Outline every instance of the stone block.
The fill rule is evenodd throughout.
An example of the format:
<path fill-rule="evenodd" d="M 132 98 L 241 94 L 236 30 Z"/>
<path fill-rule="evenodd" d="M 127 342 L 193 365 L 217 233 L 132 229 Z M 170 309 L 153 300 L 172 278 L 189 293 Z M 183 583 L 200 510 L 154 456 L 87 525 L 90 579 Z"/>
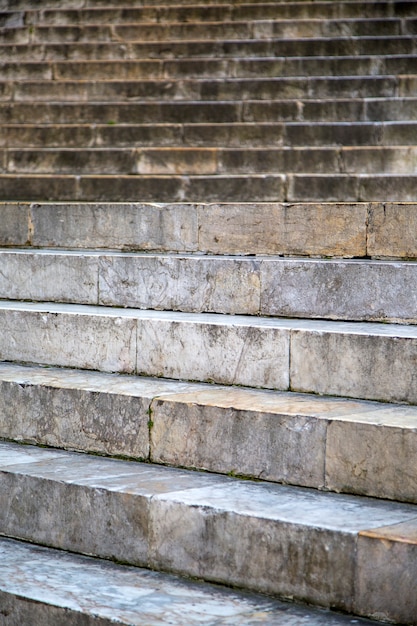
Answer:
<path fill-rule="evenodd" d="M 415 583 L 417 575 L 417 517 L 410 521 L 361 532 L 358 539 L 358 561 L 356 578 L 357 598 L 355 605 L 355 612 L 380 620 L 411 625 L 416 623 L 417 607 L 417 596 L 415 592 Z"/>
<path fill-rule="evenodd" d="M 404 258 L 417 259 L 417 205 L 412 203 L 407 204 L 389 203 L 381 204 L 371 205 L 369 212 L 368 239 L 368 254 L 373 257 Z"/>
<path fill-rule="evenodd" d="M 0 315 L 3 331 L 0 336 L 0 356 L 1 360 L 22 361 L 108 371 L 134 372 L 136 359 L 136 321 L 125 316 L 123 311 L 107 311 L 107 315 L 103 315 L 104 311 L 99 311 L 94 307 L 90 310 L 81 306 L 74 305 L 70 311 L 66 310 L 64 305 L 51 305 L 14 303 L 9 307 L 3 303 L 0 309 Z"/>
<path fill-rule="evenodd" d="M 12 203 L 6 202 L 0 204 L 0 246 L 19 246 L 26 245 L 30 239 L 29 204 Z"/>
<path fill-rule="evenodd" d="M 259 263 L 251 259 L 198 256 L 172 256 L 124 255 L 101 256 L 99 263 L 99 304 L 151 309 L 177 310 L 191 312 L 209 312 L 258 315 L 259 311 L 260 287 Z"/>
<path fill-rule="evenodd" d="M 367 413 L 347 415 L 329 422 L 327 427 L 326 450 L 326 489 L 346 492 L 417 503 L 417 472 L 415 468 L 415 460 L 417 452 L 417 417 L 415 407 L 398 406 L 394 408 L 382 405 L 371 408 Z"/>
<path fill-rule="evenodd" d="M 261 314 L 294 317 L 310 317 L 347 320 L 366 320 L 417 323 L 417 292 L 410 291 L 410 285 L 417 284 L 417 265 L 376 261 L 343 260 L 309 260 L 289 259 L 269 260 L 263 259 L 261 265 L 261 282 L 262 286 L 261 305 Z"/>
<path fill-rule="evenodd" d="M 185 467 L 193 467 L 223 473 L 251 476 L 260 479 L 314 487 L 323 487 L 326 422 L 315 417 L 297 414 L 289 415 L 279 398 L 268 397 L 264 394 L 237 389 L 204 391 L 175 394 L 155 399 L 152 404 L 151 455 L 152 461 Z M 292 400 L 286 398 L 288 407 Z M 268 399 L 272 400 L 268 407 Z"/>
<path fill-rule="evenodd" d="M 6 299 L 75 302 L 82 304 L 96 304 L 98 299 L 98 257 L 68 253 L 62 254 L 55 252 L 40 251 L 34 252 L 26 250 L 10 253 L 0 250 L 0 259 L 2 270 L 0 277 L 0 298 Z"/>
<path fill-rule="evenodd" d="M 264 254 L 359 257 L 366 255 L 366 232 L 367 206 L 362 204 L 277 204 L 231 204 L 203 205 L 199 206 L 199 250 L 221 254 Z"/>
<path fill-rule="evenodd" d="M 197 247 L 197 209 L 194 205 L 174 204 L 163 205 L 134 203 L 72 204 L 42 204 L 31 205 L 31 217 L 33 225 L 33 245 L 37 246 L 89 248 L 112 248 L 130 250 L 194 251 Z"/>
<path fill-rule="evenodd" d="M 293 330 L 291 340 L 291 359 L 290 388 L 295 391 L 301 391 L 395 402 L 417 403 L 416 371 L 414 364 L 417 357 L 417 328 L 398 325 L 351 324 L 340 322 L 338 326 L 327 327 L 325 322 L 317 322 L 317 327 L 310 326 L 311 330 Z"/>
<path fill-rule="evenodd" d="M 250 317 L 230 318 L 207 314 L 200 314 L 198 321 L 193 318 L 194 314 L 159 313 L 147 311 L 137 319 L 138 328 L 137 349 L 137 373 L 172 378 L 271 388 L 288 389 L 289 349 L 289 331 L 284 325 L 268 320 L 259 320 L 255 322 Z"/>

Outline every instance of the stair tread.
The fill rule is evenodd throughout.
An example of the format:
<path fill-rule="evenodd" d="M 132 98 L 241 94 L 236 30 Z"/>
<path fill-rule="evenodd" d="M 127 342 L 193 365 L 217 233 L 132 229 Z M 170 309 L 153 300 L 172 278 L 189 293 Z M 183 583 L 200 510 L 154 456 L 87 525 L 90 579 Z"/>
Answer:
<path fill-rule="evenodd" d="M 171 575 L 144 569 L 128 567 L 84 556 L 80 556 L 4 538 L 0 540 L 0 548 L 2 563 L 0 585 L 3 606 L 23 624 L 28 619 L 35 619 L 40 607 L 45 607 L 42 618 L 42 625 L 49 626 L 69 612 L 68 621 L 87 615 L 95 619 L 95 623 L 105 626 L 114 620 L 126 626 L 132 626 L 146 623 L 150 626 L 157 624 L 193 625 L 206 624 L 210 626 L 224 624 L 248 626 L 262 623 L 280 626 L 296 626 L 303 620 L 314 626 L 339 626 L 351 624 L 351 618 L 343 615 L 318 609 L 299 607 L 261 596 L 225 589 L 211 584 L 194 582 Z M 360 626 L 372 625 L 370 621 L 357 618 L 354 623 Z M 51 610 L 51 619 L 48 612 L 49 607 L 55 607 L 61 611 L 55 613 Z M 29 609 L 24 605 L 29 599 Z"/>

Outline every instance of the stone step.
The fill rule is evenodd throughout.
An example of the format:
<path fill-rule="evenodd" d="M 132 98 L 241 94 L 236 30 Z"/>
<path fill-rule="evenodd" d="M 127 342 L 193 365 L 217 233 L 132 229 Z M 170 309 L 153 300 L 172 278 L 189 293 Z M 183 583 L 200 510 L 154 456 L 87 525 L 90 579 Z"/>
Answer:
<path fill-rule="evenodd" d="M 417 326 L 355 322 L 271 318 L 113 308 L 101 306 L 51 303 L 30 303 L 1 301 L 0 316 L 4 332 L 0 339 L 0 359 L 7 361 L 21 361 L 67 367 L 201 381 L 377 400 L 417 404 L 414 363 L 417 356 Z"/>
<path fill-rule="evenodd" d="M 0 367 L 0 436 L 6 439 L 104 455 L 111 455 L 162 464 L 320 489 L 416 503 L 417 472 L 414 461 L 417 448 L 417 407 L 344 399 L 287 392 L 277 392 L 180 382 L 151 378 L 52 368 L 32 367 L 2 363 Z"/>
<path fill-rule="evenodd" d="M 417 17 L 417 8 L 411 3 L 369 2 L 351 3 L 296 2 L 278 3 L 267 2 L 251 3 L 226 3 L 210 5 L 193 4 L 186 6 L 176 5 L 121 7 L 115 6 L 73 9 L 68 8 L 32 10 L 28 7 L 25 11 L 7 11 L 0 14 L 0 25 L 7 28 L 28 25 L 46 24 L 58 25 L 144 23 L 195 22 L 222 22 L 252 20 L 318 20 L 374 19 L 378 18 L 395 19 Z"/>
<path fill-rule="evenodd" d="M 262 59 L 240 58 L 204 58 L 173 60 L 140 60 L 97 61 L 31 62 L 7 62 L 2 65 L 2 79 L 24 81 L 44 80 L 53 81 L 72 80 L 108 80 L 112 78 L 128 80 L 154 79 L 161 80 L 165 79 L 214 78 L 254 78 L 308 76 L 338 76 L 368 76 L 404 74 L 414 74 L 416 69 L 415 55 L 397 55 L 393 56 L 375 56 L 311 57 L 284 58 L 268 57 Z"/>
<path fill-rule="evenodd" d="M 170 574 L 164 574 L 141 568 L 134 568 L 3 538 L 0 542 L 0 550 L 2 565 L 0 576 L 0 597 L 7 624 L 54 626 L 71 626 L 82 623 L 87 625 L 108 626 L 116 622 L 123 626 L 155 625 L 198 626 L 217 624 L 244 626 L 253 626 L 261 624 L 280 626 L 297 626 L 303 621 L 313 626 L 347 626 L 352 624 L 352 618 L 343 614 L 310 607 L 298 606 L 262 596 L 224 588 L 208 583 L 204 584 Z M 376 626 L 377 622 L 356 618 L 354 623 L 360 626 Z"/>
<path fill-rule="evenodd" d="M 257 100 L 312 100 L 329 98 L 334 99 L 349 96 L 355 98 L 376 98 L 413 97 L 417 96 L 417 74 L 392 76 L 385 75 L 373 76 L 336 77 L 330 76 L 267 78 L 230 78 L 224 79 L 208 78 L 136 80 L 76 81 L 67 80 L 53 81 L 44 80 L 10 81 L 4 80 L 0 82 L 0 101 L 56 102 L 128 102 L 133 100 L 162 101 L 180 100 L 185 101 L 228 101 L 232 100 L 244 101 L 253 100 L 255 95 Z"/>
<path fill-rule="evenodd" d="M 417 45 L 414 37 L 409 36 L 348 38 L 342 36 L 337 38 L 290 39 L 236 40 L 201 40 L 177 42 L 150 42 L 140 43 L 100 42 L 35 44 L 25 45 L 0 43 L 0 58 L 4 61 L 63 61 L 110 60 L 169 59 L 222 57 L 226 58 L 242 56 L 249 58 L 276 57 L 352 56 L 381 55 L 407 55 L 416 53 Z"/>
<path fill-rule="evenodd" d="M 97 174 L 0 174 L 0 201 L 47 201 L 54 201 L 58 198 L 65 202 L 136 202 L 139 197 L 142 202 L 233 203 L 252 201 L 259 202 L 414 202 L 417 176 L 409 174 L 312 174 L 275 174 L 271 173 L 253 174 L 229 174 L 190 175 L 170 174 L 153 175 Z"/>
<path fill-rule="evenodd" d="M 0 510 L 1 534 L 54 547 L 240 587 L 401 623 L 414 623 L 417 608 L 415 590 L 416 506 L 354 496 L 326 493 L 301 488 L 247 481 L 175 469 L 3 443 L 1 447 L 0 478 L 4 503 Z"/>
<path fill-rule="evenodd" d="M 114 4 L 109 0 L 0 0 L 0 9 L 6 11 L 13 10 L 30 10 L 34 8 L 66 9 L 99 8 L 114 8 Z M 338 12 L 350 11 L 349 5 L 356 5 L 359 14 L 375 6 L 385 5 L 387 14 L 401 13 L 402 9 L 408 10 L 408 5 L 412 4 L 413 0 L 405 0 L 400 3 L 396 0 L 385 0 L 376 2 L 353 0 L 343 0 L 338 3 Z M 324 10 L 335 11 L 330 0 L 290 0 L 275 0 L 274 6 L 287 6 L 296 9 L 298 5 L 304 6 L 306 11 L 311 10 L 317 10 L 316 4 L 322 6 Z M 160 0 L 123 0 L 123 7 L 128 7 L 169 6 Z M 223 0 L 211 0 L 210 5 L 219 5 L 230 4 L 236 6 L 248 4 L 252 5 L 261 4 L 271 4 L 266 0 L 231 0 L 227 2 Z M 205 0 L 175 0 L 175 6 L 185 6 L 206 5 Z"/>
<path fill-rule="evenodd" d="M 417 264 L 413 262 L 356 260 L 337 260 L 258 257 L 210 256 L 82 251 L 32 250 L 16 250 L 0 249 L 0 299 L 62 302 L 146 309 L 255 315 L 417 324 L 417 294 L 410 290 L 410 285 L 417 284 Z"/>
<path fill-rule="evenodd" d="M 55 174 L 102 175 L 128 175 L 221 176 L 246 174 L 250 175 L 265 174 L 327 174 L 331 186 L 331 176 L 341 174 L 370 174 L 413 175 L 417 168 L 417 146 L 365 146 L 311 147 L 254 148 L 186 147 L 175 145 L 168 147 L 133 148 L 76 148 L 0 149 L 0 170 L 5 174 Z"/>
<path fill-rule="evenodd" d="M 19 148 L 23 149 L 53 147 L 80 148 L 100 148 L 182 146 L 209 146 L 222 148 L 246 146 L 250 147 L 329 146 L 404 146 L 417 144 L 417 120 L 406 122 L 334 122 L 324 123 L 298 122 L 256 123 L 252 122 L 210 123 L 97 124 L 3 124 L 0 140 L 0 148 Z"/>
<path fill-rule="evenodd" d="M 334 37 L 342 35 L 346 37 L 395 36 L 414 36 L 417 28 L 417 19 L 413 17 L 399 18 L 326 20 L 320 19 L 288 20 L 258 20 L 210 22 L 132 23 L 65 25 L 39 25 L 19 26 L 2 29 L 3 43 L 28 44 L 44 43 L 85 42 L 95 41 L 108 42 L 114 41 L 147 42 L 169 41 L 203 39 L 201 40 L 224 39 L 248 39 Z"/>
<path fill-rule="evenodd" d="M 158 101 L 148 102 L 143 100 L 99 103 L 75 102 L 23 102 L 0 102 L 0 123 L 9 123 L 33 124 L 34 119 L 39 124 L 97 123 L 112 126 L 116 124 L 182 123 L 186 120 L 193 123 L 230 123 L 253 122 L 257 123 L 298 122 L 316 122 L 325 123 L 348 122 L 415 121 L 417 98 L 410 97 L 398 98 L 356 98 L 348 99 L 332 97 L 324 100 L 310 99 L 301 100 L 293 99 L 277 99 L 273 101 L 249 99 L 245 101 L 234 100 L 224 101 Z"/>
<path fill-rule="evenodd" d="M 213 253 L 217 255 L 259 255 L 347 257 L 366 257 L 402 259 L 417 259 L 417 247 L 414 233 L 417 226 L 417 205 L 413 203 L 318 203 L 296 204 L 268 203 L 210 204 L 188 204 L 100 203 L 96 204 L 74 203 L 40 203 L 36 204 L 7 202 L 0 204 L 0 245 L 5 246 L 23 246 L 65 248 L 96 248 L 138 251 Z"/>

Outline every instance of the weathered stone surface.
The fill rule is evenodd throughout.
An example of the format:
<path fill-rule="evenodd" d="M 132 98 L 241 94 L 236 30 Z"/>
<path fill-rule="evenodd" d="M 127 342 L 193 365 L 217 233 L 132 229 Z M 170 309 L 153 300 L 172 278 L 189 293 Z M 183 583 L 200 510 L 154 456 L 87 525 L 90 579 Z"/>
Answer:
<path fill-rule="evenodd" d="M 415 328 L 398 325 L 356 324 L 340 323 L 331 327 L 325 325 L 332 323 L 317 322 L 317 326 L 310 325 L 311 332 L 303 330 L 294 330 L 291 339 L 291 370 L 290 377 L 292 390 L 379 400 L 391 402 L 406 402 L 414 404 L 417 402 L 417 371 L 414 365 L 417 357 L 417 332 Z"/>
<path fill-rule="evenodd" d="M 323 487 L 326 431 L 326 420 L 297 414 L 297 401 L 293 403 L 294 415 L 284 413 L 291 404 L 291 398 L 269 397 L 263 392 L 249 393 L 245 390 L 208 390 L 198 392 L 174 394 L 168 397 L 157 398 L 152 402 L 151 457 L 153 461 L 188 467 L 195 467 L 222 473 L 241 474 L 263 479 L 308 486 Z"/>
<path fill-rule="evenodd" d="M 326 443 L 326 487 L 331 490 L 370 495 L 404 501 L 416 502 L 417 482 L 417 475 L 414 470 L 417 451 L 417 416 L 415 407 L 397 406 L 394 412 L 391 406 L 386 408 L 382 405 L 366 413 L 346 415 L 328 423 Z"/>
<path fill-rule="evenodd" d="M 225 252 L 234 253 L 335 256 L 364 256 L 366 249 L 366 228 L 367 206 L 359 204 L 258 204 L 200 205 L 199 210 L 199 246 L 201 250 L 220 254 Z"/>
<path fill-rule="evenodd" d="M 173 204 L 167 205 L 133 203 L 129 204 L 45 204 L 31 205 L 31 211 L 33 226 L 33 245 L 38 246 L 67 247 L 140 249 L 145 250 L 196 251 L 197 231 L 197 219 L 196 208 L 192 205 Z"/>
<path fill-rule="evenodd" d="M 137 373 L 172 378 L 204 381 L 281 389 L 288 389 L 289 357 L 289 333 L 286 327 L 278 322 L 265 319 L 255 321 L 249 317 L 224 317 L 202 313 L 197 321 L 192 314 L 158 313 L 149 311 L 138 317 L 137 360 Z"/>
<path fill-rule="evenodd" d="M 260 288 L 259 261 L 229 257 L 183 256 L 161 256 L 129 255 L 125 253 L 121 255 L 103 256 L 99 262 L 99 304 L 152 309 L 181 310 L 191 312 L 210 312 L 255 315 L 259 313 Z"/>
<path fill-rule="evenodd" d="M 281 260 L 263 260 L 261 266 L 261 314 L 294 317 L 312 317 L 332 319 L 359 320 L 370 320 L 417 323 L 417 290 L 410 290 L 410 285 L 417 285 L 417 265 L 413 264 L 348 260 L 343 261 L 279 259 Z"/>
<path fill-rule="evenodd" d="M 0 298 L 5 298 L 27 300 L 39 300 L 67 302 L 76 302 L 82 304 L 96 304 L 98 299 L 98 257 L 92 254 L 88 255 L 68 252 L 64 253 L 44 251 L 33 252 L 26 250 L 10 252 L 0 250 L 0 261 L 2 269 L 0 275 Z"/>
<path fill-rule="evenodd" d="M 12 246 L 25 245 L 30 240 L 29 213 L 29 206 L 26 204 L 10 203 L 0 203 L 0 245 L 5 246 Z"/>
<path fill-rule="evenodd" d="M 6 302 L 1 304 L 0 317 L 3 331 L 0 335 L 0 359 L 5 360 L 28 361 L 39 363 L 108 371 L 134 372 L 136 360 L 136 327 L 135 320 L 127 318 L 123 311 L 108 310 L 106 315 L 75 305 L 69 310 L 58 304 L 52 306 L 17 303 L 8 306 Z"/>
<path fill-rule="evenodd" d="M 416 236 L 417 228 L 417 205 L 412 203 L 406 204 L 388 203 L 377 205 L 372 205 L 369 214 L 368 239 L 368 252 L 370 256 L 379 257 L 404 258 L 417 259 L 417 240 Z"/>
<path fill-rule="evenodd" d="M 366 531 L 361 532 L 358 541 L 357 592 L 357 600 L 355 604 L 355 611 L 360 614 L 365 614 L 380 620 L 406 624 L 415 624 L 417 612 L 417 597 L 415 593 L 415 583 L 417 575 L 417 517 L 410 521 Z"/>
<path fill-rule="evenodd" d="M 252 594 L 235 591 L 138 568 L 133 569 L 107 562 L 56 551 L 6 539 L 0 541 L 0 550 L 2 565 L 0 579 L 1 626 L 35 623 L 44 626 L 110 626 L 116 620 L 125 626 L 138 626 L 144 623 L 165 625 L 184 626 L 210 625 L 219 619 L 223 625 L 255 626 L 260 624 L 280 626 L 300 626 L 303 622 L 315 626 L 346 626 L 352 622 L 349 617 L 338 614 L 276 601 Z M 357 618 L 354 622 L 360 626 L 365 626 L 370 623 Z"/>
<path fill-rule="evenodd" d="M 61 452 L 54 458 L 42 457 L 42 450 L 38 450 L 38 461 L 23 462 L 19 445 L 1 444 L 8 452 L 0 463 L 0 532 L 61 548 L 103 556 L 133 564 L 146 562 L 152 568 L 161 568 L 209 580 L 216 580 L 334 607 L 353 609 L 355 603 L 356 545 L 358 533 L 406 523 L 414 523 L 417 517 L 415 506 L 255 482 L 234 480 L 224 477 Z M 20 455 L 20 464 L 14 463 L 14 450 Z"/>

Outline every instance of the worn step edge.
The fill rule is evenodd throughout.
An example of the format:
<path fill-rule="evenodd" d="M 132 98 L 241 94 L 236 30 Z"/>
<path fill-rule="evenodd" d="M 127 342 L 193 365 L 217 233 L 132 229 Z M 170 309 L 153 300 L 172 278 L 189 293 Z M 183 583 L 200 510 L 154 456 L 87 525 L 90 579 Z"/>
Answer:
<path fill-rule="evenodd" d="M 268 254 L 300 256 L 417 258 L 417 243 L 414 234 L 417 228 L 417 203 L 254 203 L 189 204 L 185 203 L 66 203 L 0 202 L 0 246 L 27 246 L 36 247 L 137 250 L 167 252 L 198 252 L 220 254 Z"/>
<path fill-rule="evenodd" d="M 130 626 L 156 625 L 195 626 L 229 625 L 254 626 L 258 624 L 282 626 L 294 626 L 305 620 L 312 626 L 347 626 L 352 623 L 351 617 L 333 612 L 299 606 L 240 591 L 226 589 L 216 585 L 192 581 L 172 575 L 139 568 L 128 567 L 93 558 L 37 546 L 10 539 L 0 539 L 0 550 L 2 566 L 0 576 L 0 600 L 2 607 L 1 623 L 7 626 L 31 626 L 35 623 L 44 626 L 100 626 L 109 626 L 115 623 Z M 355 619 L 357 626 L 377 626 L 368 620 Z"/>
<path fill-rule="evenodd" d="M 3 443 L 0 448 L 0 481 L 4 504 L 0 510 L 0 534 L 59 548 L 228 584 L 356 613 L 415 624 L 417 601 L 415 594 L 415 537 L 417 526 L 417 507 L 380 500 L 326 493 L 300 488 L 246 481 L 199 473 Z"/>
<path fill-rule="evenodd" d="M 391 324 L 236 316 L 127 309 L 68 304 L 7 302 L 0 301 L 0 319 L 5 330 L 0 337 L 0 359 L 10 361 L 23 361 L 43 364 L 201 381 L 324 394 L 394 402 L 417 403 L 417 389 L 415 383 L 415 361 L 417 353 L 417 327 Z"/>
<path fill-rule="evenodd" d="M 207 312 L 233 314 L 312 318 L 352 321 L 376 321 L 417 324 L 417 294 L 409 286 L 417 284 L 417 264 L 413 262 L 358 260 L 328 260 L 263 257 L 164 254 L 92 251 L 11 249 L 0 249 L 0 299 L 10 300 L 43 301 L 203 313 Z"/>
<path fill-rule="evenodd" d="M 417 407 L 373 403 L 284 392 L 257 391 L 246 388 L 233 388 L 94 372 L 23 366 L 4 362 L 0 367 L 0 438 L 99 454 L 145 460 L 156 463 L 328 490 L 417 503 L 416 491 L 417 477 L 414 460 L 417 450 Z"/>

